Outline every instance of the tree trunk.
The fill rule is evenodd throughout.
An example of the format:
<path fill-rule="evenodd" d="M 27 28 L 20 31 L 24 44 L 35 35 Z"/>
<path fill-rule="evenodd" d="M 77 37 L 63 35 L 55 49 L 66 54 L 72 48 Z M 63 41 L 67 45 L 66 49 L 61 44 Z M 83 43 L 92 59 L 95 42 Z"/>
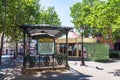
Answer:
<path fill-rule="evenodd" d="M 113 49 L 114 48 L 112 36 L 112 29 L 110 29 L 112 28 L 108 29 L 108 42 L 110 46 L 110 49 Z"/>
<path fill-rule="evenodd" d="M 0 65 L 2 62 L 2 55 L 3 45 L 4 41 L 3 43 L 4 39 L 4 30 L 3 33 L 1 37 L 1 42 L 0 55 Z"/>
<path fill-rule="evenodd" d="M 1 42 L 0 55 L 0 65 L 2 62 L 2 53 L 4 41 L 4 36 L 6 29 L 6 0 L 3 1 L 5 1 L 4 4 L 4 8 L 5 6 L 4 10 L 5 14 L 4 17 L 4 21 L 3 32 L 1 38 Z"/>
<path fill-rule="evenodd" d="M 15 52 L 15 58 L 19 57 L 18 56 L 18 41 L 16 41 L 16 52 L 15 50 L 16 54 Z"/>

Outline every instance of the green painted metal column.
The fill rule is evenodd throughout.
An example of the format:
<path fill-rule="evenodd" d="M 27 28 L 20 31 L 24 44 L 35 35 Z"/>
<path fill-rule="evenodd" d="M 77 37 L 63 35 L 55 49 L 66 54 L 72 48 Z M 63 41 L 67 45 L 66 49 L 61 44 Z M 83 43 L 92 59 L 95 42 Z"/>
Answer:
<path fill-rule="evenodd" d="M 26 47 L 26 40 L 25 42 L 26 38 L 26 29 L 24 27 L 23 34 L 23 51 L 24 49 L 23 54 L 23 65 L 22 70 L 26 69 L 26 64 L 27 58 L 26 60 L 25 55 L 26 49 L 25 51 Z"/>
<path fill-rule="evenodd" d="M 30 53 L 30 49 L 31 45 L 30 47 L 31 42 L 31 38 L 32 37 L 28 36 L 29 40 L 28 45 L 29 49 L 29 53 Z"/>
<path fill-rule="evenodd" d="M 38 56 L 39 54 L 38 58 L 38 62 L 39 70 L 41 66 L 40 65 L 40 54 L 38 52 L 38 44 L 39 42 L 37 37 L 37 47 L 36 45 L 37 49 L 36 47 L 37 53 Z"/>
<path fill-rule="evenodd" d="M 55 67 L 55 60 L 54 62 L 56 53 L 55 51 L 56 47 L 55 46 L 56 45 L 55 42 L 55 36 L 54 38 L 54 49 L 53 60 L 53 70 Z"/>

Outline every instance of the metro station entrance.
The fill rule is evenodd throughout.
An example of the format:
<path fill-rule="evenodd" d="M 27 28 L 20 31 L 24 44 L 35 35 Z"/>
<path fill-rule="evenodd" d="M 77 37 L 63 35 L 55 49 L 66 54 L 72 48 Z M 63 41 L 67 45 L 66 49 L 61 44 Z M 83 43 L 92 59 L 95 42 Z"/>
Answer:
<path fill-rule="evenodd" d="M 24 52 L 23 56 L 24 56 L 23 62 L 23 66 L 22 68 L 23 70 L 27 69 L 31 69 L 32 68 L 41 70 L 44 69 L 52 69 L 65 68 L 69 68 L 68 61 L 68 32 L 73 28 L 69 27 L 57 26 L 53 26 L 42 24 L 38 24 L 36 25 L 20 25 L 19 27 L 23 32 L 23 37 L 24 35 L 23 41 L 24 45 L 23 43 Z M 65 43 L 66 48 L 65 52 L 66 52 L 64 55 L 60 56 L 57 52 L 55 40 L 59 37 L 61 37 L 64 33 L 66 36 L 66 45 Z M 34 52 L 30 52 L 31 46 L 34 46 L 31 43 L 31 42 L 34 38 L 35 42 L 34 47 L 35 51 Z M 26 41 L 27 39 L 27 43 Z"/>

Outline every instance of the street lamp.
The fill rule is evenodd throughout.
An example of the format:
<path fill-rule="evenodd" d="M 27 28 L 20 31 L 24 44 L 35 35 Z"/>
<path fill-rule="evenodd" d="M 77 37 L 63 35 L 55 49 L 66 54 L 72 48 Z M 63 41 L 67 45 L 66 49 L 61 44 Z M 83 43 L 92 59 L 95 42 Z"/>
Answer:
<path fill-rule="evenodd" d="M 80 66 L 85 66 L 84 58 L 83 47 L 83 35 L 84 29 L 82 28 L 80 28 L 81 36 L 81 62 Z"/>

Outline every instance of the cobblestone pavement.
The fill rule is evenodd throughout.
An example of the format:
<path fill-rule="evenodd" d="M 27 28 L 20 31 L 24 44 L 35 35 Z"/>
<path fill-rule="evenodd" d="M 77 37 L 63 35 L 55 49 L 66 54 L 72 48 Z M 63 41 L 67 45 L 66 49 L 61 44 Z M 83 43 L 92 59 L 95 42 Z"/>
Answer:
<path fill-rule="evenodd" d="M 18 65 L 19 60 L 15 61 L 12 63 L 16 63 L 18 64 L 13 64 L 16 66 L 8 67 L 3 69 L 3 67 L 0 71 L 0 73 L 2 77 L 1 76 L 0 80 L 120 80 L 120 77 L 118 76 L 114 76 L 114 70 L 119 69 L 120 69 L 120 65 L 119 67 L 120 61 L 111 62 L 105 63 L 95 62 L 89 61 L 85 61 L 86 65 L 87 66 L 80 66 L 80 61 L 69 61 L 70 69 L 71 70 L 62 70 L 50 71 L 34 72 L 36 71 L 26 74 L 21 74 L 21 65 Z"/>

